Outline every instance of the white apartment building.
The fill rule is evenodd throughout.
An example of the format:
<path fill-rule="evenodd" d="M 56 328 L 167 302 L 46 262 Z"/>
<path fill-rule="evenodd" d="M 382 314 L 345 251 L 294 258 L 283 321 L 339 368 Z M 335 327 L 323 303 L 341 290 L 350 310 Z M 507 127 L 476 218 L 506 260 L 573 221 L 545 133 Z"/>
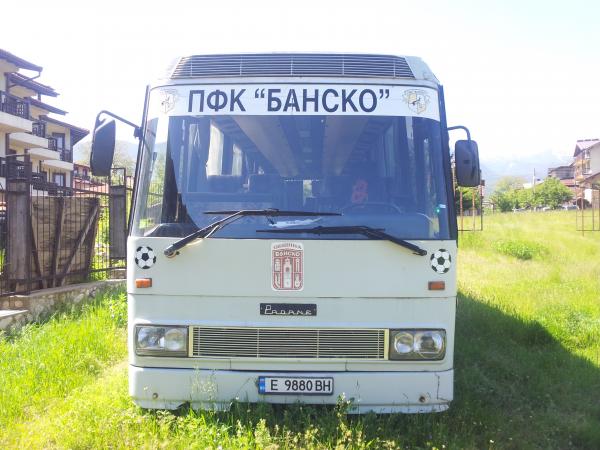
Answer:
<path fill-rule="evenodd" d="M 51 87 L 43 84 L 38 81 L 43 68 L 8 52 L 0 48 L 0 179 L 1 187 L 6 187 L 6 179 L 8 167 L 7 158 L 23 162 L 23 155 L 29 155 L 32 166 L 32 178 L 35 189 L 51 192 L 62 187 L 72 187 L 73 161 L 72 147 L 87 135 L 89 131 L 71 124 L 55 116 L 65 116 L 67 112 L 47 103 L 46 97 L 56 98 L 59 94 Z M 11 170 L 23 170 L 16 164 L 11 164 Z"/>

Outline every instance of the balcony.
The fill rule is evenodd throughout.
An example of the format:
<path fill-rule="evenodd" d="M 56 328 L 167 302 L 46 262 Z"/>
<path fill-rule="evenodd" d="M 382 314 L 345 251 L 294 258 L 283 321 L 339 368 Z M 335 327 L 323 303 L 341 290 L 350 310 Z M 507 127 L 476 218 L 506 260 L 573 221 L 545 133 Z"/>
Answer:
<path fill-rule="evenodd" d="M 37 121 L 32 123 L 32 134 L 39 137 L 46 137 L 46 123 L 41 121 Z"/>
<path fill-rule="evenodd" d="M 44 173 L 32 173 L 31 184 L 33 189 L 40 191 L 45 192 L 49 195 L 68 196 L 72 195 L 72 191 L 70 187 L 61 186 L 54 182 L 47 181 L 47 175 Z"/>
<path fill-rule="evenodd" d="M 72 150 L 60 147 L 56 138 L 50 137 L 48 138 L 49 144 L 49 149 L 52 150 L 57 151 L 59 155 L 59 160 L 72 163 L 73 159 Z"/>
<path fill-rule="evenodd" d="M 25 119 L 29 119 L 29 104 L 27 100 L 21 98 L 7 93 L 3 91 L 0 91 L 0 110 L 9 114 L 20 117 Z"/>
<path fill-rule="evenodd" d="M 34 156 L 42 160 L 60 160 L 60 155 L 57 151 L 41 148 L 30 148 L 27 153 L 32 156 Z"/>
<path fill-rule="evenodd" d="M 32 131 L 32 122 L 29 118 L 29 103 L 25 100 L 2 91 L 0 91 L 0 132 L 10 133 L 19 131 L 30 132 Z"/>
<path fill-rule="evenodd" d="M 31 133 L 23 132 L 10 133 L 10 149 L 20 154 L 30 154 L 34 159 L 46 162 L 55 161 L 55 164 L 49 164 L 49 166 L 66 170 L 73 170 L 73 155 L 72 150 L 60 147 L 56 138 L 52 137 L 45 137 L 46 123 L 39 121 L 33 123 Z"/>
<path fill-rule="evenodd" d="M 48 182 L 47 179 L 47 173 L 43 172 L 42 173 L 32 172 L 31 175 L 31 180 L 32 186 L 34 189 L 41 190 L 45 190 L 45 187 Z"/>
<path fill-rule="evenodd" d="M 42 138 L 45 146 L 37 145 L 28 149 L 28 153 L 33 156 L 36 156 L 40 159 L 44 160 L 48 159 L 52 159 L 56 160 L 60 158 L 59 154 L 51 148 L 51 144 L 50 140 L 46 138 L 46 123 L 41 121 L 33 122 L 31 135 L 35 139 L 39 138 L 41 143 Z M 12 135 L 10 139 L 14 139 Z"/>
<path fill-rule="evenodd" d="M 91 181 L 91 176 L 89 175 L 83 174 L 79 172 L 74 172 L 73 175 L 74 179 L 77 178 L 75 179 L 86 181 Z"/>
<path fill-rule="evenodd" d="M 27 171 L 27 163 L 21 160 L 15 159 L 13 156 L 12 158 L 0 157 L 0 177 L 21 178 L 25 178 Z"/>
<path fill-rule="evenodd" d="M 42 166 L 45 167 L 53 169 L 58 169 L 61 171 L 69 171 L 69 172 L 73 170 L 74 166 L 72 162 L 63 160 L 53 160 L 47 159 L 42 161 Z"/>
<path fill-rule="evenodd" d="M 60 157 L 61 160 L 63 161 L 72 163 L 73 161 L 73 155 L 72 150 L 64 149 L 59 149 Z"/>
<path fill-rule="evenodd" d="M 26 132 L 18 132 L 10 134 L 10 147 L 17 150 L 21 150 L 35 148 L 49 149 L 49 141 L 47 138 L 36 135 Z"/>
<path fill-rule="evenodd" d="M 48 181 L 48 176 L 46 172 L 33 172 L 31 165 L 33 163 L 10 157 L 0 157 L 0 177 L 25 180 L 29 182 L 32 189 L 39 192 L 35 195 L 49 195 L 70 196 L 74 194 L 70 187 L 61 186 L 54 182 Z M 56 164 L 65 164 L 57 160 Z"/>
<path fill-rule="evenodd" d="M 577 181 L 581 181 L 587 177 L 592 174 L 591 171 L 589 164 L 588 165 L 584 165 L 576 166 L 576 168 L 574 174 L 574 179 Z"/>

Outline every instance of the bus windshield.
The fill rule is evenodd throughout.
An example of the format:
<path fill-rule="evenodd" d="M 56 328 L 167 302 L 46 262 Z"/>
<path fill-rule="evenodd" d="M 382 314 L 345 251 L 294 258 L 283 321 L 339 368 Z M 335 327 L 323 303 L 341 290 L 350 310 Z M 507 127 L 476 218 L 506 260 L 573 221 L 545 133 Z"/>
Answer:
<path fill-rule="evenodd" d="M 429 118 L 404 116 L 282 115 L 187 115 L 152 118 L 147 124 L 139 174 L 133 231 L 133 235 L 182 237 L 224 216 L 204 212 L 275 208 L 282 210 L 333 213 L 340 215 L 278 217 L 260 216 L 244 217 L 212 234 L 212 238 L 280 239 L 282 235 L 263 231 L 285 228 L 323 226 L 367 226 L 381 230 L 400 239 L 449 239 L 448 202 L 442 152 L 440 122 Z M 285 234 L 291 238 L 314 239 L 367 239 L 362 235 Z"/>

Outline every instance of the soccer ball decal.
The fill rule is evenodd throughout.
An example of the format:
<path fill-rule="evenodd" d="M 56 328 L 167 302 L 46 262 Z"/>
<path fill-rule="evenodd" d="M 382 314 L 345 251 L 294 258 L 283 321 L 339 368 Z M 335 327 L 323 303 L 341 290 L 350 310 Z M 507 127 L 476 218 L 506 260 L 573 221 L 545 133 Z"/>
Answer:
<path fill-rule="evenodd" d="M 451 256 L 449 252 L 445 249 L 441 249 L 431 254 L 430 261 L 431 267 L 436 273 L 443 274 L 448 272 L 451 266 Z"/>
<path fill-rule="evenodd" d="M 145 246 L 141 246 L 136 249 L 135 255 L 135 261 L 138 266 L 142 269 L 147 269 L 153 266 L 156 261 L 156 256 L 152 248 Z"/>

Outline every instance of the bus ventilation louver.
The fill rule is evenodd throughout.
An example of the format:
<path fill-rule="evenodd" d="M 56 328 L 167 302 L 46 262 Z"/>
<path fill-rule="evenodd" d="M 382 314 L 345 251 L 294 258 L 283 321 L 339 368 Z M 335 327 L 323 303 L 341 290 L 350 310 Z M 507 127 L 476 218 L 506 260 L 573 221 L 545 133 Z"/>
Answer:
<path fill-rule="evenodd" d="M 414 75 L 404 57 L 380 55 L 326 54 L 240 54 L 238 55 L 198 55 L 181 58 L 174 68 L 171 78 L 175 79 L 188 78 L 229 77 L 270 77 L 303 76 L 318 77 L 366 77 L 404 78 L 414 79 Z"/>
<path fill-rule="evenodd" d="M 292 329 L 220 327 L 192 327 L 192 357 L 263 358 L 307 358 L 360 359 L 381 360 L 385 359 L 385 330 L 377 329 L 360 330 L 354 329 Z"/>

